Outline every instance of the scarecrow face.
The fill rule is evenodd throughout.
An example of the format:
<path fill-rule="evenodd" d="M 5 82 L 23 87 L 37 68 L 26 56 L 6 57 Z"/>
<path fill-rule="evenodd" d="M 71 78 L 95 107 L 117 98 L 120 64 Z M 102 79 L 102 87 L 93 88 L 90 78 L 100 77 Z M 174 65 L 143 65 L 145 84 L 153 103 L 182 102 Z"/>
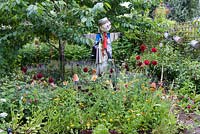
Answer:
<path fill-rule="evenodd" d="M 111 25 L 110 21 L 105 21 L 107 22 L 101 25 L 100 24 L 100 28 L 101 32 L 107 32 L 111 29 Z"/>

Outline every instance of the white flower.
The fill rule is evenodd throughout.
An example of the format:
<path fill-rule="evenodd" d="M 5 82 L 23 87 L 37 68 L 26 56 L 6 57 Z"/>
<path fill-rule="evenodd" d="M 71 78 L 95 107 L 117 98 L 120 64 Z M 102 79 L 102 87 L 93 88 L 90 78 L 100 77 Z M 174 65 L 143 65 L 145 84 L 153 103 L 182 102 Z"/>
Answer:
<path fill-rule="evenodd" d="M 50 14 L 52 14 L 53 16 L 57 16 L 56 12 L 52 10 L 51 9 Z"/>
<path fill-rule="evenodd" d="M 124 3 L 120 3 L 120 6 L 124 7 L 129 8 L 129 5 L 132 3 L 130 2 L 122 2 Z"/>
<path fill-rule="evenodd" d="M 162 97 L 161 95 L 161 99 L 164 100 L 167 98 L 167 97 L 163 95 Z"/>
<path fill-rule="evenodd" d="M 160 107 L 162 105 L 160 104 L 155 104 L 154 106 Z"/>
<path fill-rule="evenodd" d="M 3 118 L 5 118 L 8 114 L 4 112 L 2 113 L 0 113 L 0 117 Z"/>
<path fill-rule="evenodd" d="M 6 102 L 6 99 L 0 99 L 0 102 Z"/>
<path fill-rule="evenodd" d="M 163 43 L 159 43 L 159 46 L 162 47 L 163 47 Z"/>
<path fill-rule="evenodd" d="M 125 14 L 122 16 L 129 18 L 133 17 L 132 16 L 132 14 Z"/>

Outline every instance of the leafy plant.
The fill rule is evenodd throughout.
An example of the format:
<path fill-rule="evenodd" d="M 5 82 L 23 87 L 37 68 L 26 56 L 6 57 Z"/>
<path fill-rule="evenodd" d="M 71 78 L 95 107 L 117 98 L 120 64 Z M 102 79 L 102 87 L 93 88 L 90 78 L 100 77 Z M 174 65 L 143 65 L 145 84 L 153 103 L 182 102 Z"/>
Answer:
<path fill-rule="evenodd" d="M 182 22 L 190 20 L 193 18 L 198 16 L 199 2 L 194 0 L 169 0 L 171 1 L 164 0 L 170 5 L 171 11 L 170 15 L 169 13 L 169 18 L 175 20 L 179 22 Z"/>

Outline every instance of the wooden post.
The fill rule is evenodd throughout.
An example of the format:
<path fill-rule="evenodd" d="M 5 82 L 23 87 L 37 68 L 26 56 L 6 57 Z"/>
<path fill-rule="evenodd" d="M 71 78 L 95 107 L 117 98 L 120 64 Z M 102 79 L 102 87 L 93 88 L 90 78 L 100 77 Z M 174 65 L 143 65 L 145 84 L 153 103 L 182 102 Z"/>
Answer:
<path fill-rule="evenodd" d="M 65 54 L 64 56 L 65 45 L 66 41 L 61 41 L 63 40 L 59 39 L 59 52 L 60 60 L 59 58 L 60 62 L 60 76 L 62 80 L 64 80 L 65 68 Z"/>

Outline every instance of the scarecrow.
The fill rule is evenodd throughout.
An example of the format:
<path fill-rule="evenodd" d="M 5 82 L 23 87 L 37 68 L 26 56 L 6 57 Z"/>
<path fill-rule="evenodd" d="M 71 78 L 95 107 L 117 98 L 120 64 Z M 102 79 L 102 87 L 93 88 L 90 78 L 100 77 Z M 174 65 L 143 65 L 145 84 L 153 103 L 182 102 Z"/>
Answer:
<path fill-rule="evenodd" d="M 98 21 L 98 33 L 96 34 L 86 34 L 85 36 L 86 38 L 90 38 L 94 40 L 94 45 L 92 49 L 91 59 L 95 60 L 97 75 L 99 75 L 106 71 L 108 67 L 108 62 L 112 62 L 112 49 L 111 42 L 119 38 L 120 37 L 120 33 L 109 33 L 109 32 L 111 28 L 111 23 L 108 19 L 107 17 L 103 18 Z"/>

